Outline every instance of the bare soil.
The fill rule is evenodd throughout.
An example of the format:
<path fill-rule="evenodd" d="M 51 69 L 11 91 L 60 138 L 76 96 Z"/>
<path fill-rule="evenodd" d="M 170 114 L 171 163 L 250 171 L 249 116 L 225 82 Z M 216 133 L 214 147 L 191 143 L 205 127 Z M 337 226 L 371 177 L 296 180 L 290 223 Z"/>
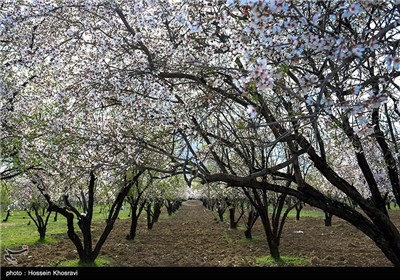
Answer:
<path fill-rule="evenodd" d="M 203 207 L 199 201 L 188 201 L 174 214 L 170 217 L 163 213 L 158 223 L 155 224 L 152 230 L 146 230 L 145 220 L 140 221 L 135 242 L 126 240 L 131 220 L 118 220 L 111 234 L 102 249 L 101 256 L 112 260 L 110 266 L 123 267 L 148 267 L 161 266 L 165 267 L 234 266 L 261 266 L 255 262 L 257 257 L 269 255 L 268 247 L 261 224 L 257 223 L 253 231 L 253 240 L 249 241 L 244 238 L 244 227 L 231 231 L 227 222 L 219 222 L 216 213 L 210 211 Z M 298 221 L 291 217 L 286 222 L 281 242 L 281 255 L 286 256 L 307 258 L 310 262 L 309 266 L 392 266 L 382 253 L 370 239 L 346 222 L 334 216 L 332 227 L 325 227 L 322 218 L 302 218 Z M 77 253 L 71 241 L 64 235 L 56 244 L 36 244 L 30 246 L 29 256 L 18 256 L 18 264 L 12 266 L 54 266 L 65 260 L 77 258 Z M 400 226 L 400 211 L 392 211 L 391 215 L 397 225 Z M 93 230 L 99 234 L 100 225 L 96 225 Z M 2 262 L 3 266 L 11 266 Z"/>

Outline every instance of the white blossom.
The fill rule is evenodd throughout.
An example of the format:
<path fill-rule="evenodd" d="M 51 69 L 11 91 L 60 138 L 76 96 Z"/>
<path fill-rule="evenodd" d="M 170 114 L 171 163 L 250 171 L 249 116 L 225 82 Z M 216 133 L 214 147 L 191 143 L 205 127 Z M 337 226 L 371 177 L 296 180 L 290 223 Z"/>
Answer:
<path fill-rule="evenodd" d="M 257 114 L 257 111 L 255 107 L 251 105 L 248 105 L 247 107 L 247 111 L 246 109 L 248 115 L 249 115 L 250 118 L 254 118 Z"/>

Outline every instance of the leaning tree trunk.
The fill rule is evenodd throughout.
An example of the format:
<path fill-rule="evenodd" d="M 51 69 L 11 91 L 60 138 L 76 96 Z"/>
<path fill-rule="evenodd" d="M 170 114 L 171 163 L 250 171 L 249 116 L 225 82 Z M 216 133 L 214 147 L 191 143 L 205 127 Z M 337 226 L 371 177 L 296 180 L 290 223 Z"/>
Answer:
<path fill-rule="evenodd" d="M 10 216 L 10 209 L 8 209 L 7 212 L 5 219 L 3 219 L 3 222 L 7 222 Z"/>

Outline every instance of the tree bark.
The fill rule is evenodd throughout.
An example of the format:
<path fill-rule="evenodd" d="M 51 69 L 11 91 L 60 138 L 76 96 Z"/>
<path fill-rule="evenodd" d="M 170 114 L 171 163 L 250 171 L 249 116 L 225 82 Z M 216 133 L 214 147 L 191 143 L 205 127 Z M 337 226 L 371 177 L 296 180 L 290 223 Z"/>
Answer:
<path fill-rule="evenodd" d="M 138 223 L 138 219 L 139 217 L 135 215 L 132 215 L 131 220 L 131 224 L 129 234 L 127 235 L 127 239 L 130 240 L 134 240 L 136 236 L 137 227 Z"/>
<path fill-rule="evenodd" d="M 173 210 L 173 204 L 174 202 L 170 200 L 167 200 L 165 205 L 167 210 L 168 216 L 172 216 Z M 203 204 L 204 206 L 204 201 Z"/>
<path fill-rule="evenodd" d="M 279 243 L 276 239 L 276 238 L 273 234 L 273 229 L 271 228 L 271 224 L 267 212 L 261 211 L 260 216 L 263 226 L 269 248 L 270 253 L 272 258 L 276 259 L 274 260 L 279 260 L 280 258 Z"/>
<path fill-rule="evenodd" d="M 3 222 L 7 222 L 10 216 L 10 209 L 8 209 L 7 212 L 5 219 L 3 219 Z"/>
<path fill-rule="evenodd" d="M 139 193 L 139 196 L 135 199 L 131 199 L 129 200 L 131 216 L 131 222 L 129 234 L 127 235 L 127 239 L 130 240 L 134 240 L 136 236 L 136 233 L 139 219 L 145 205 L 145 201 L 144 200 L 141 204 L 140 202 L 141 194 L 143 193 Z"/>
<path fill-rule="evenodd" d="M 325 217 L 324 222 L 325 226 L 329 227 L 332 226 L 332 219 L 333 215 L 330 213 L 326 211 L 324 211 Z"/>
<path fill-rule="evenodd" d="M 247 240 L 248 239 L 252 239 L 252 229 L 255 223 L 259 217 L 258 211 L 250 210 L 248 214 L 248 216 L 246 224 L 246 229 L 244 233 Z"/>
<path fill-rule="evenodd" d="M 147 223 L 147 229 L 150 230 L 152 229 L 154 223 L 152 218 L 151 203 L 148 203 L 146 207 L 146 211 Z"/>
<path fill-rule="evenodd" d="M 153 221 L 153 223 L 159 222 L 158 221 L 161 214 L 161 210 L 162 204 L 160 201 L 156 201 L 154 204 Z"/>
<path fill-rule="evenodd" d="M 302 202 L 299 202 L 295 204 L 296 216 L 296 220 L 299 221 L 300 219 L 300 215 L 301 211 L 303 208 Z"/>
<path fill-rule="evenodd" d="M 237 225 L 235 219 L 235 209 L 234 207 L 230 207 L 229 210 L 230 227 L 232 229 L 236 229 L 237 227 Z"/>

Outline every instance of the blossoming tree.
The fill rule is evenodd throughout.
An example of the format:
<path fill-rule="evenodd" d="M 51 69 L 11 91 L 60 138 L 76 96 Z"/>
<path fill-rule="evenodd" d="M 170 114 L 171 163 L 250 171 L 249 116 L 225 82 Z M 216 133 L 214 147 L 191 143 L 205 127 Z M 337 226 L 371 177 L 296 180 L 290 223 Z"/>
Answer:
<path fill-rule="evenodd" d="M 292 196 L 346 220 L 370 237 L 393 264 L 400 266 L 400 234 L 388 215 L 383 194 L 374 173 L 376 159 L 384 169 L 383 175 L 396 200 L 400 203 L 399 162 L 399 87 L 397 83 L 400 64 L 398 45 L 399 3 L 395 1 L 343 0 L 320 1 L 248 0 L 220 2 L 216 1 L 86 1 L 68 0 L 63 2 L 38 0 L 34 1 L 6 1 L 0 7 L 2 103 L 2 125 L 7 155 L 4 160 L 18 159 L 12 169 L 4 173 L 5 177 L 28 172 L 43 172 L 36 169 L 50 166 L 65 177 L 76 178 L 84 170 L 93 176 L 98 168 L 122 175 L 128 166 L 148 166 L 142 156 L 145 150 L 170 159 L 171 165 L 163 171 L 175 173 L 181 168 L 206 182 L 222 181 L 231 186 L 278 192 Z M 357 189 L 329 160 L 328 142 L 334 136 L 349 142 L 349 150 L 365 183 Z M 311 165 L 335 188 L 346 195 L 360 207 L 354 208 L 325 194 L 306 179 L 306 167 Z M 367 157 L 369 144 L 378 148 L 377 157 Z"/>

